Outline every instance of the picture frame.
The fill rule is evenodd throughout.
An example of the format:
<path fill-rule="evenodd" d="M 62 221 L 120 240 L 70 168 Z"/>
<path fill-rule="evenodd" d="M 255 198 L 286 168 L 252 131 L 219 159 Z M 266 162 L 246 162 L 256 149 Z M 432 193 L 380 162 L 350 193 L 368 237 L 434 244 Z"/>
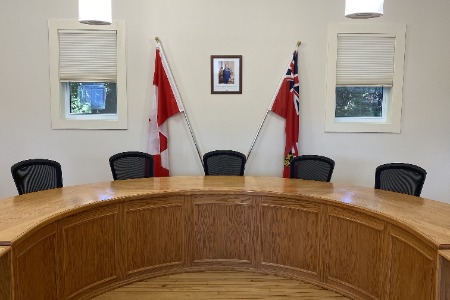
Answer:
<path fill-rule="evenodd" d="M 242 94 L 242 55 L 211 55 L 211 94 Z"/>

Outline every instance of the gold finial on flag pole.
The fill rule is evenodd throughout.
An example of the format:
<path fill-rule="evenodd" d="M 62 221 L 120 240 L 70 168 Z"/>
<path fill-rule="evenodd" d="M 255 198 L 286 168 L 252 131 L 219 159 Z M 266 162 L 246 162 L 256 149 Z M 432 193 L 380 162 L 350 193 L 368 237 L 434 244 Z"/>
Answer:
<path fill-rule="evenodd" d="M 301 41 L 298 41 L 297 43 L 297 47 L 299 47 L 301 45 Z"/>
<path fill-rule="evenodd" d="M 155 37 L 155 41 L 159 43 L 160 43 L 160 41 L 158 37 Z"/>

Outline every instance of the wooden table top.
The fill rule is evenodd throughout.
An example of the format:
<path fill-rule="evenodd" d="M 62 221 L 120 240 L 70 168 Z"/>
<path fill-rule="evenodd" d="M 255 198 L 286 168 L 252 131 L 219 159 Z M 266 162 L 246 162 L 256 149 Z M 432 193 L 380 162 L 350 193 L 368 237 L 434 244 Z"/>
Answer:
<path fill-rule="evenodd" d="M 270 177 L 251 177 L 207 176 L 183 177 L 174 177 L 138 179 L 72 186 L 22 195 L 8 198 L 0 199 L 0 245 L 10 245 L 24 234 L 38 225 L 44 225 L 87 208 L 99 207 L 105 204 L 116 203 L 133 199 L 140 199 L 157 194 L 184 194 L 215 193 L 240 194 L 245 193 L 258 195 L 275 196 L 279 195 L 339 206 L 347 205 L 363 212 L 375 215 L 395 222 L 400 226 L 411 229 L 421 234 L 441 249 L 450 249 L 450 204 L 386 191 L 341 184 Z"/>

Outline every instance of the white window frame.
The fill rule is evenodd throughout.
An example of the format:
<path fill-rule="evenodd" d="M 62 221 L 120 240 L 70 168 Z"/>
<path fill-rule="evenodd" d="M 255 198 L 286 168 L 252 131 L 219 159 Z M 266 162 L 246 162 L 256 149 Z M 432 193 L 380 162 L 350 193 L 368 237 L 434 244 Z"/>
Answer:
<path fill-rule="evenodd" d="M 381 132 L 400 133 L 401 127 L 401 116 L 403 85 L 403 79 L 405 52 L 405 46 L 406 24 L 351 23 L 344 24 L 329 24 L 328 49 L 327 72 L 326 106 L 325 127 L 325 132 Z M 336 73 L 337 51 L 337 35 L 346 33 L 390 34 L 395 36 L 394 73 L 392 87 L 384 89 L 388 92 L 383 94 L 386 111 L 385 117 L 378 120 L 363 118 L 337 118 L 335 116 L 336 102 Z"/>
<path fill-rule="evenodd" d="M 48 24 L 49 32 L 50 68 L 51 115 L 52 129 L 127 129 L 127 104 L 126 81 L 126 41 L 125 34 L 126 30 L 124 21 L 115 21 L 110 25 L 88 25 L 79 23 L 77 20 L 49 20 Z M 111 30 L 117 32 L 117 78 L 116 82 L 117 102 L 117 114 L 79 115 L 75 116 L 69 114 L 68 110 L 70 106 L 67 103 L 70 97 L 64 83 L 60 82 L 59 71 L 59 43 L 58 30 Z"/>

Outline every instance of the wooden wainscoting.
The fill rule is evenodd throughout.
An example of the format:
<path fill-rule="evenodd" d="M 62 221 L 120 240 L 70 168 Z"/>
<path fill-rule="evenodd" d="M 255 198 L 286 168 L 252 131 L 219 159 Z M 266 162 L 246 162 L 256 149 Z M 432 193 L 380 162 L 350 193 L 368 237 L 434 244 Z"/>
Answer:
<path fill-rule="evenodd" d="M 123 228 L 125 230 L 123 242 L 126 250 L 123 258 L 126 262 L 126 274 L 127 278 L 137 278 L 150 272 L 154 272 L 169 271 L 175 268 L 179 269 L 185 266 L 185 245 L 186 241 L 185 234 L 185 218 L 184 211 L 185 203 L 184 196 L 173 196 L 171 197 L 158 197 L 135 201 L 125 202 L 125 222 Z"/>
<path fill-rule="evenodd" d="M 448 222 L 443 213 L 450 213 L 450 209 L 445 205 L 415 197 L 383 191 L 349 187 L 335 187 L 330 183 L 324 183 L 272 178 L 153 178 L 50 190 L 5 200 L 7 204 L 0 212 L 0 222 L 7 230 L 1 229 L 0 250 L 0 299 L 15 300 L 90 299 L 110 290 L 150 278 L 193 272 L 225 271 L 266 273 L 309 283 L 332 290 L 353 299 L 440 299 L 449 300 L 450 264 Z M 109 195 L 110 199 L 91 199 L 100 195 Z M 237 273 L 226 273 L 225 277 L 232 280 Z M 236 285 L 241 281 L 236 276 Z"/>
<path fill-rule="evenodd" d="M 254 246 L 253 239 L 255 235 L 255 229 L 258 225 L 254 220 L 254 202 L 251 196 L 235 195 L 193 195 L 188 215 L 192 216 L 191 225 L 187 229 L 189 233 L 190 250 L 191 256 L 188 260 L 195 267 L 206 267 L 212 265 L 218 266 L 239 267 L 252 267 L 255 261 L 253 246 Z"/>
<path fill-rule="evenodd" d="M 58 276 L 58 263 L 56 246 L 57 244 L 57 227 L 55 222 L 39 230 L 13 248 L 13 277 L 14 275 L 13 283 L 15 287 L 14 292 L 14 299 L 24 300 L 35 299 L 55 300 L 60 299 L 58 296 L 57 280 Z"/>
<path fill-rule="evenodd" d="M 8 300 L 12 299 L 12 290 L 11 286 L 12 282 L 11 265 L 11 247 L 0 247 L 0 299 L 4 300 Z"/>
<path fill-rule="evenodd" d="M 339 208 L 330 206 L 328 209 L 328 224 L 327 241 L 325 245 L 328 254 L 326 257 L 326 282 L 341 289 L 356 293 L 363 299 L 381 299 L 382 295 L 383 280 L 387 274 L 388 268 L 386 268 L 384 231 L 386 227 L 386 223 L 378 219 L 347 209 Z"/>
<path fill-rule="evenodd" d="M 388 257 L 390 269 L 390 277 L 387 285 L 389 288 L 387 299 L 435 299 L 436 295 L 436 283 L 434 279 L 436 278 L 437 253 L 438 252 L 408 232 L 395 226 L 390 226 L 389 232 L 388 253 Z"/>
<path fill-rule="evenodd" d="M 60 282 L 59 287 L 61 294 L 57 299 L 69 299 L 78 298 L 89 292 L 118 282 L 120 278 L 118 267 L 121 263 L 119 239 L 118 205 L 110 205 L 79 214 L 64 219 L 59 222 L 59 236 L 60 263 L 60 268 L 63 272 Z"/>
<path fill-rule="evenodd" d="M 321 205 L 306 201 L 295 201 L 292 199 L 277 197 L 263 197 L 261 201 L 260 213 L 261 223 L 261 255 L 260 260 L 262 269 L 272 273 L 286 274 L 288 276 L 307 278 L 317 282 L 320 281 L 320 274 L 321 228 L 323 228 L 320 217 Z"/>
<path fill-rule="evenodd" d="M 439 252 L 439 264 L 440 268 L 439 271 L 440 277 L 439 290 L 439 294 L 440 298 L 438 299 L 446 300 L 450 300 L 450 250 L 443 250 Z"/>

